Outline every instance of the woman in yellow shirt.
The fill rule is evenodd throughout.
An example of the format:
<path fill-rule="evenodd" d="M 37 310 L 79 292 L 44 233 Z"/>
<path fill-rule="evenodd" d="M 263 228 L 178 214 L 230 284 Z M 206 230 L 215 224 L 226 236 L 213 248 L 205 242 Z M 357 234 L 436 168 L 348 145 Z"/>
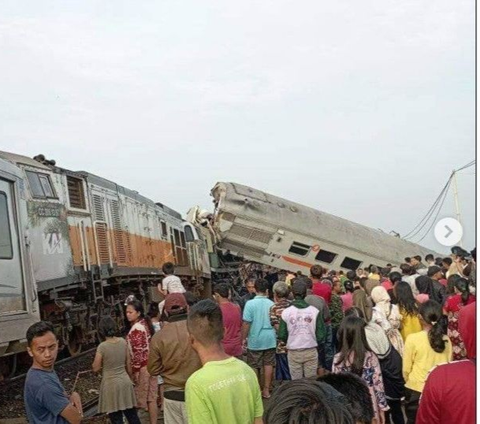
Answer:
<path fill-rule="evenodd" d="M 406 282 L 400 281 L 394 288 L 394 292 L 400 314 L 402 316 L 400 333 L 404 341 L 405 341 L 408 335 L 422 331 L 422 327 L 418 315 L 418 307 L 410 285 Z"/>
<path fill-rule="evenodd" d="M 447 335 L 447 326 L 448 322 L 447 318 L 443 315 L 442 307 L 439 303 L 429 300 L 419 306 L 420 320 L 422 331 L 409 335 L 406 340 L 404 349 L 403 362 L 403 374 L 405 381 L 406 392 L 405 407 L 408 423 L 414 423 L 418 408 L 419 399 L 424 387 L 428 374 L 435 365 L 451 361 L 452 355 L 452 345 Z"/>

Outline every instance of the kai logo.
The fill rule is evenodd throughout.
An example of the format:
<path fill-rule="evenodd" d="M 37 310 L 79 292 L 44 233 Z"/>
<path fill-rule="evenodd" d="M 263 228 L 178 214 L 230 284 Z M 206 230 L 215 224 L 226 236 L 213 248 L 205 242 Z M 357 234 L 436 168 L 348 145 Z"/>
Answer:
<path fill-rule="evenodd" d="M 48 233 L 44 234 L 43 247 L 43 253 L 49 255 L 58 253 L 61 254 L 63 253 L 63 248 L 62 237 L 61 233 L 55 232 L 51 232 L 53 233 Z"/>

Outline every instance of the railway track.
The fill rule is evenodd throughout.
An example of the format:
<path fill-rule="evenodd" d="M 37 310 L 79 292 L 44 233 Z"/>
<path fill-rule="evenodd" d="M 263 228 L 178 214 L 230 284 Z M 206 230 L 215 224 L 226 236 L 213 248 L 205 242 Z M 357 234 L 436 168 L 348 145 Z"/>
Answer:
<path fill-rule="evenodd" d="M 96 406 L 98 403 L 98 390 L 100 386 L 101 376 L 92 372 L 91 368 L 96 348 L 91 348 L 73 357 L 65 358 L 58 361 L 55 365 L 55 370 L 59 377 L 67 392 L 77 391 L 81 395 L 85 416 L 92 422 L 103 422 L 98 420 L 94 416 L 96 412 Z M 6 420 L 19 419 L 25 419 L 25 410 L 23 400 L 23 388 L 26 375 L 25 373 L 0 383 L 0 423 L 7 422 Z"/>
<path fill-rule="evenodd" d="M 96 347 L 92 347 L 94 348 L 89 349 L 74 356 L 70 357 L 64 358 L 55 362 L 55 366 L 56 368 L 61 365 L 67 363 L 77 360 L 83 356 L 89 355 L 90 354 L 96 350 Z M 15 376 L 11 378 L 5 379 L 3 382 L 7 384 L 20 380 L 25 379 L 26 376 L 26 372 Z"/>

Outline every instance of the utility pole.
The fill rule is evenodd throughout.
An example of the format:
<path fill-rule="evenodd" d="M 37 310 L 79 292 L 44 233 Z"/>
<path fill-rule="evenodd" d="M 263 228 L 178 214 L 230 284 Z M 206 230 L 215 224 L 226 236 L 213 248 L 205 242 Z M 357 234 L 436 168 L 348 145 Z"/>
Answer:
<path fill-rule="evenodd" d="M 458 198 L 458 190 L 456 172 L 454 169 L 453 173 L 454 193 L 454 197 L 456 213 L 456 217 L 457 221 L 461 224 L 460 215 L 459 203 Z M 463 248 L 463 243 L 461 239 L 459 243 L 462 248 Z"/>

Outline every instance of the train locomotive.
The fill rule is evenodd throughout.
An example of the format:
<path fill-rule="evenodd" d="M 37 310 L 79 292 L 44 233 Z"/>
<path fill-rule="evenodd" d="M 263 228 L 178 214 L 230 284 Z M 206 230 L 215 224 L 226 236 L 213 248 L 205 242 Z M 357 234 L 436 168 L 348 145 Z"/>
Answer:
<path fill-rule="evenodd" d="M 201 232 L 193 225 L 183 220 L 181 214 L 160 203 L 156 203 L 134 191 L 88 172 L 66 170 L 41 155 L 31 158 L 7 152 L 0 152 L 0 369 L 3 376 L 13 375 L 18 353 L 26 350 L 25 330 L 34 322 L 42 319 L 51 321 L 62 345 L 66 347 L 71 355 L 79 354 L 83 345 L 97 341 L 97 324 L 102 316 L 110 315 L 122 323 L 124 318 L 122 304 L 130 293 L 145 301 L 158 300 L 156 286 L 162 279 L 161 267 L 166 261 L 176 264 L 176 273 L 188 289 L 203 297 L 211 294 L 211 274 L 206 245 Z"/>

